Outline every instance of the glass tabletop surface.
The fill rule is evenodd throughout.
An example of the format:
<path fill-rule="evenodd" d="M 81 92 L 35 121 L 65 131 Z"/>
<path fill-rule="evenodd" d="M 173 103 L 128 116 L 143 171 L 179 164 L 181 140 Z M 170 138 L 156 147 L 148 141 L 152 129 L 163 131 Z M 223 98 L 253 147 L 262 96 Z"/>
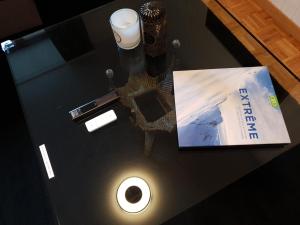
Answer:
<path fill-rule="evenodd" d="M 14 40 L 7 49 L 6 53 L 23 110 L 47 189 L 47 195 L 59 224 L 64 225 L 87 224 L 91 225 L 102 224 L 161 224 L 212 195 L 245 175 L 299 144 L 300 136 L 300 124 L 295 122 L 300 113 L 300 108 L 296 101 L 274 81 L 276 91 L 292 144 L 282 145 L 215 148 L 202 148 L 190 150 L 180 150 L 178 144 L 175 117 L 168 117 L 161 123 L 154 122 L 174 111 L 174 98 L 172 86 L 172 71 L 215 68 L 227 68 L 260 65 L 255 59 L 205 6 L 200 0 L 176 1 L 166 0 L 168 54 L 157 62 L 148 62 L 141 45 L 133 50 L 122 50 L 117 47 L 109 22 L 110 15 L 116 10 L 122 8 L 130 8 L 138 10 L 141 1 L 133 0 L 118 0 L 63 22 Z M 117 200 L 117 190 L 122 181 L 129 177 L 140 177 L 146 181 L 151 191 L 151 199 L 146 209 L 138 213 L 127 213 L 119 207 Z M 69 111 L 106 94 L 116 89 L 121 98 L 84 120 L 72 121 Z M 117 114 L 117 120 L 91 133 L 85 127 L 84 121 L 111 109 Z M 162 76 L 153 77 L 146 74 L 150 67 L 157 68 L 161 62 L 165 69 Z M 167 99 L 168 111 L 161 110 L 160 98 Z M 114 70 L 112 78 L 105 72 L 109 69 Z M 52 178 L 47 172 L 51 165 L 53 171 Z M 42 160 L 47 152 L 50 162 Z M 138 92 L 143 94 L 134 95 Z"/>

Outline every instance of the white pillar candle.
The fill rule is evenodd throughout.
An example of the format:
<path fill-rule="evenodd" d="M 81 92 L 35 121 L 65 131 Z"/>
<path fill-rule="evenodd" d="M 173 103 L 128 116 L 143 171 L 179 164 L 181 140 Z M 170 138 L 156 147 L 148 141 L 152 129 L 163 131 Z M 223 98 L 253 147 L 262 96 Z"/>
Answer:
<path fill-rule="evenodd" d="M 123 8 L 125 9 L 120 9 L 116 11 L 111 15 L 110 20 L 111 26 L 117 43 L 120 48 L 127 49 L 132 49 L 138 46 L 141 40 L 140 33 L 139 17 L 136 11 L 133 10 L 128 8 Z"/>

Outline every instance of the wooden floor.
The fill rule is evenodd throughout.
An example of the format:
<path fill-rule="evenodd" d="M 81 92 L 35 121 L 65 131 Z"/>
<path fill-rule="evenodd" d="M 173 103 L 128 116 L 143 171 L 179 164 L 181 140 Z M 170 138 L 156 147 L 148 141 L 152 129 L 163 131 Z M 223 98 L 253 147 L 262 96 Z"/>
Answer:
<path fill-rule="evenodd" d="M 300 104 L 300 43 L 295 38 L 279 28 L 272 19 L 259 5 L 254 2 L 257 0 L 202 0 L 207 6 L 222 22 L 237 38 L 260 63 L 267 66 L 272 74 L 273 78 L 277 80 L 281 85 Z"/>
<path fill-rule="evenodd" d="M 218 0 L 218 2 L 224 6 L 244 27 L 248 30 L 268 49 L 286 66 L 300 79 L 300 42 L 295 38 L 289 34 L 282 28 L 276 22 L 261 5 L 259 2 L 263 0 Z"/>

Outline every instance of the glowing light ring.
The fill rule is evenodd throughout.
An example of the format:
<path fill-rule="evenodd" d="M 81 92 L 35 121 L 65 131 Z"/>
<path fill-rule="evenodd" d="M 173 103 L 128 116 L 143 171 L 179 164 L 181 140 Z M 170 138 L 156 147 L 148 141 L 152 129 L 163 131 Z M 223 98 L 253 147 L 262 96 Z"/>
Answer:
<path fill-rule="evenodd" d="M 131 177 L 126 179 L 120 184 L 120 185 L 117 191 L 117 200 L 120 207 L 125 211 L 131 213 L 136 213 L 141 211 L 146 208 L 150 201 L 151 195 L 150 189 L 147 183 L 142 179 L 138 177 Z M 125 194 L 127 189 L 132 186 L 136 186 L 141 190 L 142 194 L 141 198 L 138 202 L 134 203 L 131 203 L 126 199 Z"/>

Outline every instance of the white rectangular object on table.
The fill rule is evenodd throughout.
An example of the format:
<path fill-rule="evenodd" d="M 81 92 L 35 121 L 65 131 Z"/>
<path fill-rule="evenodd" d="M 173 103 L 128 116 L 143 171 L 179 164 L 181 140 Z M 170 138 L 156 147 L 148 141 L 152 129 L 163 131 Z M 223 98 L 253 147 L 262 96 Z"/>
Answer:
<path fill-rule="evenodd" d="M 117 117 L 114 111 L 115 110 L 109 110 L 109 111 L 102 114 L 86 122 L 85 123 L 86 129 L 87 127 L 88 132 L 92 132 L 114 121 L 118 118 Z"/>
<path fill-rule="evenodd" d="M 54 173 L 50 162 L 46 148 L 44 144 L 42 145 L 39 146 L 39 147 L 42 157 L 46 170 L 49 180 L 50 179 L 54 177 Z"/>

